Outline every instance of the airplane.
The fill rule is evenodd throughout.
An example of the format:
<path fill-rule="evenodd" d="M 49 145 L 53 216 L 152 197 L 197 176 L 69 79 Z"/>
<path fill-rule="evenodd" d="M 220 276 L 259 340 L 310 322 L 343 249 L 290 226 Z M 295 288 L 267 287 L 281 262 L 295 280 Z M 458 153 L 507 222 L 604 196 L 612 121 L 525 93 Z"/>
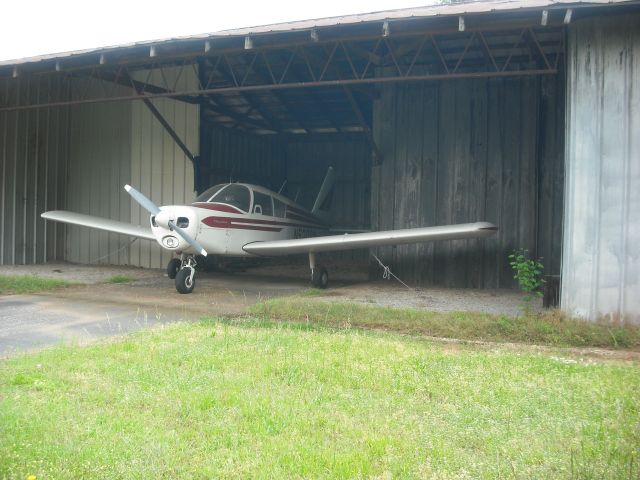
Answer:
<path fill-rule="evenodd" d="M 167 267 L 168 278 L 174 279 L 176 290 L 182 294 L 190 294 L 194 289 L 198 254 L 205 257 L 210 254 L 231 257 L 263 257 L 307 253 L 312 285 L 317 288 L 327 288 L 329 281 L 327 269 L 316 262 L 316 253 L 431 241 L 489 237 L 497 232 L 497 226 L 487 222 L 332 235 L 322 206 L 328 198 L 335 180 L 335 172 L 330 166 L 312 208 L 308 210 L 286 197 L 261 186 L 243 183 L 228 183 L 215 185 L 199 195 L 191 205 L 168 205 L 159 207 L 143 194 L 129 185 L 125 185 L 126 192 L 150 214 L 150 228 L 114 220 L 66 211 L 50 211 L 40 214 L 44 219 L 88 227 L 155 241 L 163 248 L 175 253 Z"/>

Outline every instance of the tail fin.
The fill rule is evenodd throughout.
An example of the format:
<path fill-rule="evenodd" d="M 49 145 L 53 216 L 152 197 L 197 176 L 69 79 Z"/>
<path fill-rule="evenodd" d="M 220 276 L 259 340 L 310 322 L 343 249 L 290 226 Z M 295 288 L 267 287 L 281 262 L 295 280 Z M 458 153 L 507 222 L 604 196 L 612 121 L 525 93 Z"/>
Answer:
<path fill-rule="evenodd" d="M 313 206 L 312 211 L 313 214 L 318 214 L 320 211 L 322 206 L 329 195 L 335 182 L 335 172 L 331 165 L 328 169 L 323 182 L 320 189 Z"/>

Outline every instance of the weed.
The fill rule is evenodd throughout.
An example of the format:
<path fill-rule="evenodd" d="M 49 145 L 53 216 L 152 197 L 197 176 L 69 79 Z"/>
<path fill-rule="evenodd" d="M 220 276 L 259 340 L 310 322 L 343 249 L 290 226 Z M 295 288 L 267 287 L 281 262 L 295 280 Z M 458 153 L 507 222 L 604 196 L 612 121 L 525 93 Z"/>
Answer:
<path fill-rule="evenodd" d="M 0 275 L 0 295 L 19 294 L 35 293 L 55 289 L 68 287 L 76 284 L 74 283 L 58 279 L 44 278 L 33 275 L 11 276 Z"/>
<path fill-rule="evenodd" d="M 544 283 L 542 278 L 542 274 L 544 267 L 541 262 L 542 258 L 537 259 L 531 259 L 527 249 L 521 249 L 515 251 L 508 256 L 511 266 L 515 273 L 513 278 L 517 280 L 520 289 L 527 294 L 524 299 L 523 309 L 526 316 L 531 314 L 531 301 L 536 297 L 541 297 L 542 293 L 540 290 Z"/>
<path fill-rule="evenodd" d="M 413 309 L 401 309 L 350 303 L 328 302 L 296 297 L 273 298 L 249 308 L 249 314 L 262 318 L 290 322 L 309 322 L 321 325 L 341 327 L 347 324 L 356 328 L 381 329 L 419 335 L 468 340 L 476 340 L 558 346 L 640 349 L 640 328 L 629 325 L 614 325 L 588 322 L 570 318 L 557 311 L 552 311 L 539 315 L 526 315 L 515 318 L 505 315 L 494 315 L 477 312 L 437 312 Z"/>
<path fill-rule="evenodd" d="M 115 284 L 130 283 L 136 280 L 134 277 L 119 274 L 111 277 L 104 282 L 106 283 Z"/>

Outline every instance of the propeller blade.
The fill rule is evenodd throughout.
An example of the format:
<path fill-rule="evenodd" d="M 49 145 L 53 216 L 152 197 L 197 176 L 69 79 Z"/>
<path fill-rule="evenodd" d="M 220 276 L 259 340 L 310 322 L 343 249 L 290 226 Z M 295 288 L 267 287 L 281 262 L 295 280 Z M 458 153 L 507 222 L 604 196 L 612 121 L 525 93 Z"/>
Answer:
<path fill-rule="evenodd" d="M 160 210 L 153 202 L 140 192 L 134 188 L 129 185 L 125 185 L 125 189 L 130 196 L 138 203 L 150 213 L 153 215 L 157 215 L 160 211 Z"/>
<path fill-rule="evenodd" d="M 170 227 L 192 246 L 203 256 L 207 256 L 206 250 L 193 238 L 185 231 L 180 227 L 177 226 L 173 221 L 169 221 L 168 223 Z"/>

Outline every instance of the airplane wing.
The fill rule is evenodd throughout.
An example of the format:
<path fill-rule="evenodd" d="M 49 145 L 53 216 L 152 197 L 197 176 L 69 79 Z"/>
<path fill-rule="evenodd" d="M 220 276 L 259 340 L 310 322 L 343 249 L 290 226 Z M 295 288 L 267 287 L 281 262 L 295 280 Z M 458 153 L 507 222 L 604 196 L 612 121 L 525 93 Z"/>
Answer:
<path fill-rule="evenodd" d="M 253 242 L 243 245 L 243 250 L 249 253 L 262 256 L 273 256 L 302 253 L 336 251 L 390 245 L 395 245 L 440 240 L 451 240 L 488 237 L 496 233 L 498 227 L 488 222 L 474 223 L 383 231 L 307 238 L 275 241 Z"/>
<path fill-rule="evenodd" d="M 157 240 L 152 232 L 150 227 L 144 227 L 114 220 L 66 211 L 50 211 L 41 214 L 41 217 L 49 220 L 76 225 L 84 226 L 116 233 L 152 240 Z"/>

